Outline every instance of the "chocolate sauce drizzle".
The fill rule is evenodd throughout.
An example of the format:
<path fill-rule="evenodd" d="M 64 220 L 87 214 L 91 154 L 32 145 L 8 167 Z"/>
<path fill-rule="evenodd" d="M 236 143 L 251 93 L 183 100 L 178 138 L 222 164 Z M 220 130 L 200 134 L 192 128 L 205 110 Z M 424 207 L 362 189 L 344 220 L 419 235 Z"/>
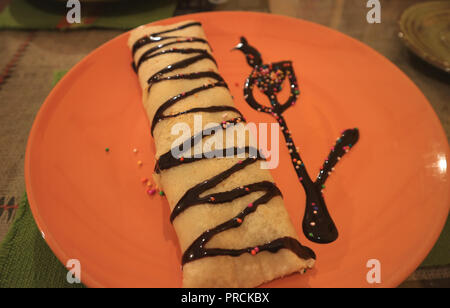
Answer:
<path fill-rule="evenodd" d="M 206 248 L 207 243 L 216 235 L 227 230 L 239 227 L 244 221 L 247 216 L 256 211 L 259 205 L 267 203 L 273 198 L 282 194 L 275 184 L 267 181 L 259 182 L 235 188 L 229 191 L 215 193 L 200 197 L 203 193 L 219 184 L 235 173 L 260 160 L 264 159 L 258 150 L 250 147 L 218 149 L 192 157 L 175 157 L 172 153 L 176 151 L 183 154 L 183 150 L 190 149 L 201 140 L 206 137 L 215 134 L 219 129 L 226 130 L 230 125 L 246 121 L 241 114 L 235 107 L 223 105 L 204 107 L 198 107 L 168 115 L 164 114 L 169 108 L 186 98 L 201 92 L 217 87 L 227 87 L 222 77 L 214 72 L 199 72 L 188 74 L 177 74 L 170 76 L 165 75 L 179 69 L 185 68 L 204 59 L 208 59 L 217 64 L 212 56 L 205 49 L 184 48 L 186 49 L 173 48 L 161 51 L 162 48 L 179 43 L 198 42 L 208 44 L 204 39 L 178 36 L 160 36 L 165 34 L 201 24 L 197 22 L 192 22 L 163 32 L 155 33 L 140 39 L 133 45 L 132 51 L 133 57 L 139 49 L 148 44 L 173 39 L 172 41 L 152 47 L 147 51 L 132 65 L 137 73 L 142 64 L 149 59 L 171 53 L 192 54 L 195 55 L 172 64 L 160 70 L 148 79 L 148 91 L 150 92 L 152 86 L 159 82 L 184 79 L 212 78 L 217 81 L 177 95 L 164 102 L 157 110 L 153 119 L 151 129 L 152 134 L 157 124 L 166 119 L 196 112 L 214 113 L 228 111 L 236 113 L 238 117 L 225 121 L 214 127 L 208 128 L 196 134 L 175 148 L 160 156 L 156 163 L 155 172 L 159 173 L 186 163 L 192 163 L 204 159 L 216 157 L 220 154 L 224 156 L 235 155 L 246 153 L 245 157 L 230 168 L 211 178 L 196 185 L 187 191 L 177 204 L 171 214 L 170 219 L 172 223 L 182 212 L 193 206 L 206 203 L 213 204 L 221 204 L 229 202 L 255 192 L 265 192 L 262 196 L 248 205 L 236 216 L 213 228 L 206 231 L 195 240 L 184 253 L 182 259 L 182 265 L 205 257 L 220 256 L 239 256 L 245 253 L 256 253 L 262 251 L 268 251 L 274 253 L 282 249 L 289 249 L 302 259 L 317 258 L 312 250 L 302 245 L 295 238 L 285 237 L 276 239 L 268 243 L 264 243 L 258 246 L 239 249 Z"/>
<path fill-rule="evenodd" d="M 240 43 L 234 48 L 243 52 L 246 57 L 247 62 L 253 69 L 244 86 L 244 96 L 248 104 L 257 111 L 267 113 L 274 117 L 279 123 L 291 156 L 291 160 L 300 181 L 306 193 L 306 206 L 302 226 L 305 236 L 312 241 L 318 243 L 330 243 L 338 239 L 338 231 L 328 211 L 323 194 L 326 180 L 340 159 L 359 140 L 359 132 L 356 128 L 344 131 L 332 149 L 314 182 L 309 175 L 282 114 L 290 107 L 294 105 L 300 93 L 291 61 L 283 61 L 266 65 L 262 60 L 261 54 L 253 47 L 249 45 L 247 40 L 242 37 Z M 277 100 L 277 95 L 282 89 L 282 84 L 287 77 L 290 83 L 290 95 L 286 102 L 282 104 Z M 270 99 L 271 108 L 257 102 L 252 92 L 255 86 Z"/>

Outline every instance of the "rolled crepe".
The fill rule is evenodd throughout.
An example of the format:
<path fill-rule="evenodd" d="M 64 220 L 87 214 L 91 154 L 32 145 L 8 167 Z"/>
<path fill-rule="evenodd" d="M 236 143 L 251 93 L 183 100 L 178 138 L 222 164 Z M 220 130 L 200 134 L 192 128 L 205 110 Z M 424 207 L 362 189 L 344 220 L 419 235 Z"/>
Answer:
<path fill-rule="evenodd" d="M 303 272 L 314 265 L 315 256 L 313 251 L 300 244 L 295 230 L 286 211 L 281 194 L 268 170 L 261 169 L 260 163 L 263 159 L 259 153 L 255 154 L 241 114 L 234 106 L 233 99 L 224 81 L 220 76 L 212 52 L 200 23 L 193 21 L 185 21 L 168 26 L 158 26 L 140 27 L 132 31 L 129 40 L 129 46 L 132 51 L 133 63 L 143 90 L 143 103 L 152 127 L 157 159 L 156 176 L 159 187 L 165 192 L 171 211 L 171 221 L 176 231 L 183 256 L 183 287 L 254 287 L 277 278 L 297 272 Z M 240 146 L 228 147 L 230 141 L 237 142 L 237 134 L 226 134 L 230 128 L 247 136 Z M 189 135 L 171 134 L 177 126 L 191 129 Z M 233 150 L 233 157 L 211 157 L 211 153 L 224 153 L 224 149 Z M 194 125 L 200 114 L 203 126 L 199 132 Z M 178 155 L 174 155 L 173 149 L 191 150 Z M 209 148 L 197 146 L 207 143 L 211 142 Z M 205 129 L 208 123 L 211 129 Z"/>

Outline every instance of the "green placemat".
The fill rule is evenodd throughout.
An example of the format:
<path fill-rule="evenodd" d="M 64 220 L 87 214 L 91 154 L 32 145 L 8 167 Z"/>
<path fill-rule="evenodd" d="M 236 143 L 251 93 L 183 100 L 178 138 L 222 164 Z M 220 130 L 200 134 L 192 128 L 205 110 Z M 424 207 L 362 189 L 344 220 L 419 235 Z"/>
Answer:
<path fill-rule="evenodd" d="M 118 1 L 111 3 L 81 3 L 81 23 L 75 23 L 71 24 L 67 22 L 66 15 L 72 9 L 66 7 L 67 1 L 45 0 L 0 0 L 0 29 L 75 29 L 98 28 L 129 29 L 136 27 L 143 24 L 173 16 L 176 6 L 176 0 L 146 0 Z"/>
<path fill-rule="evenodd" d="M 54 255 L 42 237 L 34 221 L 26 196 L 24 196 L 17 211 L 15 219 L 7 235 L 0 246 L 0 288 L 11 287 L 79 287 L 85 287 L 81 284 L 69 284 L 66 279 L 67 275 L 67 270 Z M 421 267 L 435 266 L 445 266 L 450 264 L 450 220 L 447 219 L 446 225 L 438 241 L 428 256 L 421 265 Z M 64 75 L 66 71 L 55 71 L 53 78 L 53 84 L 56 84 Z"/>
<path fill-rule="evenodd" d="M 80 288 L 85 287 L 81 284 L 71 284 L 67 282 L 67 270 L 59 261 L 50 249 L 42 237 L 33 218 L 26 195 L 25 195 L 18 208 L 15 219 L 8 233 L 0 246 L 0 288 Z"/>

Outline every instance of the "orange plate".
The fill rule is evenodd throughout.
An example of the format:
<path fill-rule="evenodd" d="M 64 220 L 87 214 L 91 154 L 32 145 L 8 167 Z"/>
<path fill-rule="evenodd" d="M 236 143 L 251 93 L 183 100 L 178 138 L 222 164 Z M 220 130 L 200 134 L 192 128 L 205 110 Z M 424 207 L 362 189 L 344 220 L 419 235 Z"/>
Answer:
<path fill-rule="evenodd" d="M 298 230 L 301 242 L 313 248 L 318 256 L 316 267 L 305 275 L 294 275 L 268 283 L 266 287 L 360 287 L 373 286 L 366 281 L 368 259 L 378 259 L 381 263 L 381 286 L 397 286 L 420 264 L 435 243 L 447 217 L 449 208 L 448 143 L 438 119 L 423 94 L 396 66 L 370 48 L 342 34 L 319 25 L 301 20 L 256 13 L 226 13 L 198 14 L 167 19 L 154 24 L 169 24 L 189 19 L 201 21 L 212 46 L 222 74 L 229 84 L 238 106 L 249 121 L 266 122 L 274 120 L 249 108 L 243 98 L 242 87 L 250 69 L 241 53 L 230 51 L 244 34 L 261 52 L 266 63 L 292 59 L 302 93 L 298 104 L 284 114 L 311 175 L 316 173 L 341 130 L 358 126 L 361 133 L 360 141 L 341 162 L 327 183 L 325 195 L 330 210 L 340 231 L 340 238 L 330 245 L 311 244 L 301 233 L 300 224 L 304 209 L 305 195 L 297 180 L 283 140 L 280 148 L 281 162 L 273 174 L 283 194 L 291 218 Z M 25 173 L 28 196 L 35 219 L 48 244 L 64 265 L 70 258 L 81 261 L 81 280 L 90 287 L 181 287 L 180 251 L 175 233 L 169 221 L 169 210 L 165 198 L 147 195 L 140 178 L 151 177 L 154 164 L 154 146 L 151 139 L 149 125 L 141 101 L 141 91 L 131 65 L 131 56 L 126 43 L 129 34 L 124 34 L 98 48 L 72 69 L 51 93 L 40 110 L 31 132 L 26 153 Z M 137 167 L 137 160 L 143 160 L 143 166 Z"/>

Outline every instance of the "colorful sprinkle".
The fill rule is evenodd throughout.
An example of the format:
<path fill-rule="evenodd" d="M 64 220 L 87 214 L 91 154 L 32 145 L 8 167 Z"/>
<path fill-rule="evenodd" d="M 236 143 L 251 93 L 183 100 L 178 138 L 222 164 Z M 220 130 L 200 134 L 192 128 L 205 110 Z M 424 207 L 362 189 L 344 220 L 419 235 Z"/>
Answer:
<path fill-rule="evenodd" d="M 149 195 L 154 195 L 156 193 L 156 189 L 148 189 L 147 192 Z"/>
<path fill-rule="evenodd" d="M 134 148 L 133 151 L 134 153 L 138 153 L 138 149 L 136 148 Z"/>
<path fill-rule="evenodd" d="M 139 160 L 138 163 L 137 161 L 138 166 L 142 166 L 143 164 L 143 162 Z"/>
<path fill-rule="evenodd" d="M 242 219 L 241 218 L 237 218 L 236 220 L 240 225 L 242 223 Z"/>
<path fill-rule="evenodd" d="M 162 196 L 164 196 L 165 195 L 163 191 L 159 191 L 159 195 Z"/>
<path fill-rule="evenodd" d="M 105 151 L 108 152 L 111 150 L 109 148 L 105 148 Z"/>
<path fill-rule="evenodd" d="M 249 203 L 248 206 L 249 208 L 253 207 L 253 203 Z"/>

